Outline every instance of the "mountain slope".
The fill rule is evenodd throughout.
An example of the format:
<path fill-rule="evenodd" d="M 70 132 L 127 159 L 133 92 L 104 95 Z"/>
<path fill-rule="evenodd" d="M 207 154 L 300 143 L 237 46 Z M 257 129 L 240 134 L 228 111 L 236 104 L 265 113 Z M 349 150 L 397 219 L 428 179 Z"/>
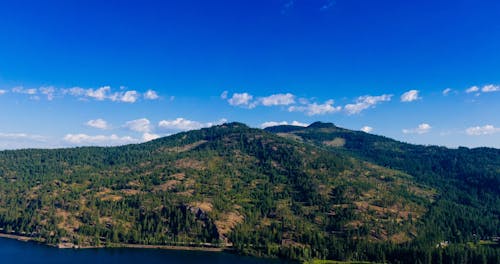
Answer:
<path fill-rule="evenodd" d="M 448 232 L 446 214 L 446 206 L 484 211 L 472 198 L 469 204 L 446 197 L 443 186 L 452 185 L 461 178 L 439 177 L 437 181 L 427 179 L 427 175 L 393 164 L 384 164 L 379 157 L 351 146 L 350 133 L 357 136 L 356 140 L 386 141 L 404 150 L 405 144 L 379 137 L 338 128 L 332 124 L 316 123 L 308 128 L 292 127 L 275 127 L 267 130 L 252 129 L 241 123 L 231 123 L 199 130 L 182 133 L 141 144 L 104 148 L 91 147 L 53 150 L 21 150 L 0 152 L 0 227 L 3 232 L 31 236 L 45 243 L 85 246 L 111 245 L 118 243 L 166 245 L 195 245 L 232 247 L 242 253 L 293 258 L 369 259 L 374 261 L 418 259 L 422 250 L 430 251 L 438 240 L 447 239 L 449 232 L 462 231 L 461 242 L 469 241 L 469 231 L 459 226 Z M 472 224 L 480 224 L 482 235 L 493 235 L 499 227 L 492 216 L 498 215 L 498 193 L 487 191 L 486 195 L 492 208 L 483 214 L 483 221 L 471 218 Z M 480 171 L 485 179 L 497 180 L 498 164 L 493 162 Z M 429 221 L 436 221 L 436 234 L 423 240 L 432 230 Z M 489 149 L 485 153 L 494 162 L 496 150 Z"/>
<path fill-rule="evenodd" d="M 306 128 L 282 126 L 266 129 L 279 135 L 326 149 L 333 153 L 348 153 L 361 159 L 369 161 L 384 167 L 398 170 L 413 176 L 416 182 L 426 185 L 436 190 L 439 198 L 433 205 L 431 212 L 426 217 L 429 222 L 424 237 L 428 239 L 438 239 L 458 241 L 471 241 L 475 236 L 484 237 L 497 236 L 500 232 L 500 150 L 491 148 L 478 148 L 472 149 L 461 147 L 457 149 L 449 149 L 445 147 L 413 145 L 400 142 L 384 137 L 370 134 L 359 131 L 353 131 L 337 127 L 330 123 L 323 123 L 317 122 Z"/>

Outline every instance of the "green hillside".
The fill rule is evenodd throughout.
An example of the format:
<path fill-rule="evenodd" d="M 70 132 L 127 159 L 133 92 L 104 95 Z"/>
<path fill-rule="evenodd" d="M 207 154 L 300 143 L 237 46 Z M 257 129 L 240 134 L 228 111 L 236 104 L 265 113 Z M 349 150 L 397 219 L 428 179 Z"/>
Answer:
<path fill-rule="evenodd" d="M 430 259 L 498 262 L 500 255 L 495 243 L 484 245 L 479 240 L 488 240 L 500 234 L 500 149 L 451 149 L 410 145 L 374 135 L 338 128 L 332 124 L 316 123 L 307 128 L 283 126 L 263 130 L 250 128 L 240 123 L 231 123 L 199 130 L 182 133 L 141 144 L 104 148 L 94 147 L 48 150 L 20 150 L 0 152 L 0 227 L 2 232 L 28 236 L 48 244 L 68 246 L 112 246 L 120 243 L 158 245 L 182 245 L 231 248 L 240 253 L 298 259 L 366 260 L 380 262 L 425 262 Z M 437 243 L 449 240 L 449 245 L 436 248 Z"/>
<path fill-rule="evenodd" d="M 329 123 L 316 122 L 308 127 L 286 126 L 269 127 L 265 130 L 301 143 L 310 144 L 329 151 L 333 153 L 351 155 L 359 159 L 368 161 L 383 167 L 401 171 L 412 176 L 415 182 L 436 190 L 436 201 L 430 206 L 429 210 L 418 225 L 418 234 L 413 245 L 429 245 L 436 241 L 448 241 L 459 244 L 482 239 L 491 240 L 499 236 L 500 232 L 500 150 L 492 148 L 477 148 L 471 149 L 463 147 L 456 149 L 434 146 L 413 145 L 397 141 L 392 139 L 363 132 L 344 129 Z"/>

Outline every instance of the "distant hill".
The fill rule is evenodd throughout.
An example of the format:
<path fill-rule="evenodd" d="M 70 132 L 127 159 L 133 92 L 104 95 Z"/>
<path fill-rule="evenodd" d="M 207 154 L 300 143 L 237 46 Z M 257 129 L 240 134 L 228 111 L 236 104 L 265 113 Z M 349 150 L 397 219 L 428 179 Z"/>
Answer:
<path fill-rule="evenodd" d="M 181 133 L 140 144 L 117 147 L 89 147 L 49 150 L 32 150 L 0 151 L 0 231 L 33 237 L 44 243 L 68 246 L 112 246 L 121 243 L 159 245 L 182 245 L 231 248 L 241 253 L 297 259 L 324 258 L 342 260 L 367 260 L 381 262 L 424 262 L 430 258 L 480 260 L 496 261 L 500 254 L 494 243 L 484 246 L 476 243 L 500 235 L 500 150 L 487 148 L 471 149 L 451 149 L 406 144 L 387 138 L 337 127 L 330 123 L 315 122 L 308 127 L 286 126 L 269 127 L 264 130 L 250 128 L 241 123 L 232 123 Z M 450 241 L 446 248 L 435 248 L 441 241 Z"/>

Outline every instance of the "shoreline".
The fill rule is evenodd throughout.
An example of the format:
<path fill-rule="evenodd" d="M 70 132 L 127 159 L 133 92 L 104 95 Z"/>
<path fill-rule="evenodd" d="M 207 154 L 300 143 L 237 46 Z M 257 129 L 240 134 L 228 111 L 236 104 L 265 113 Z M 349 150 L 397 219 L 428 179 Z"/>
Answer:
<path fill-rule="evenodd" d="M 49 244 L 41 242 L 39 239 L 32 237 L 20 235 L 12 234 L 0 233 L 0 238 L 4 238 L 16 240 L 24 242 L 36 242 L 48 246 L 56 248 L 65 249 L 93 249 L 116 248 L 116 249 L 123 248 L 152 249 L 173 250 L 195 251 L 216 252 L 231 252 L 235 250 L 230 247 L 220 247 L 186 246 L 162 245 L 129 244 L 125 243 L 112 243 L 108 245 L 96 246 L 80 246 L 69 243 Z"/>
<path fill-rule="evenodd" d="M 12 239 L 24 242 L 32 241 L 35 242 L 40 242 L 34 238 L 26 236 L 12 234 L 0 233 L 0 238 L 5 238 Z"/>

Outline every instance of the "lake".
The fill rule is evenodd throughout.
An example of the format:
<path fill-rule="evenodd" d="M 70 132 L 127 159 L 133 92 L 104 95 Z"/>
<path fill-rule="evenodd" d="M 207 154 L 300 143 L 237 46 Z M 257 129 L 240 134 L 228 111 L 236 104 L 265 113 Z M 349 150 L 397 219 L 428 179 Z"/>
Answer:
<path fill-rule="evenodd" d="M 113 248 L 91 249 L 59 249 L 31 242 L 23 242 L 11 239 L 0 238 L 0 258 L 4 261 L 21 264 L 28 263 L 69 263 L 73 264 L 86 263 L 96 264 L 103 263 L 109 264 L 114 263 L 141 263 L 145 264 L 164 263 L 216 263 L 220 264 L 239 263 L 246 264 L 269 263 L 289 263 L 281 260 L 266 259 L 244 256 L 240 256 L 235 254 L 216 252 L 190 251 L 185 251 L 154 249 Z"/>

